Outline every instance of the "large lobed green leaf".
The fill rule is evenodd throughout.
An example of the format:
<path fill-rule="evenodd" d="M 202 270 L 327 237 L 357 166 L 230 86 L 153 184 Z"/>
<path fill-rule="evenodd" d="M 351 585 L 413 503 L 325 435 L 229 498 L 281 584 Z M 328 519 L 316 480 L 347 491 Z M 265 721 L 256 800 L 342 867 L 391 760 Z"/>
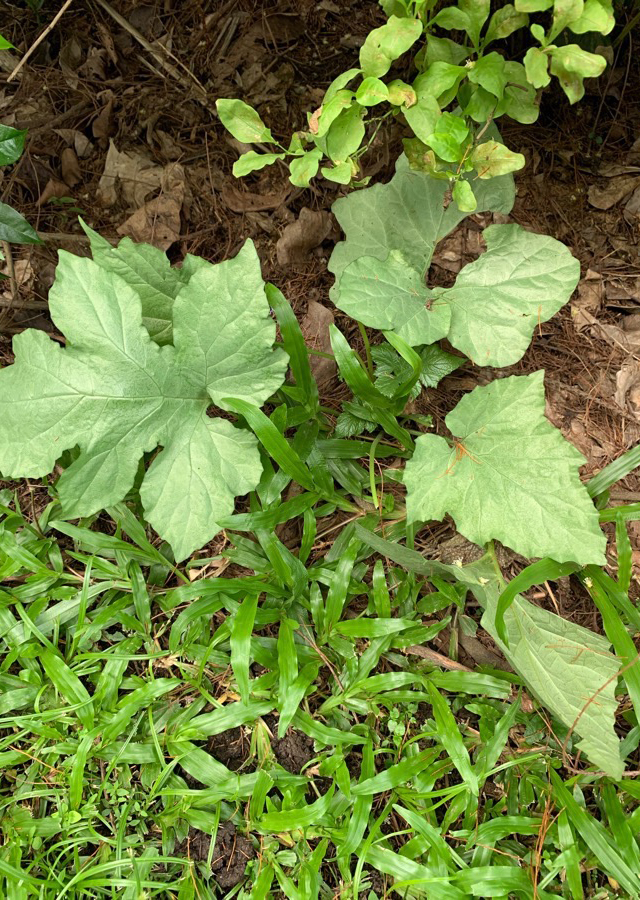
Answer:
<path fill-rule="evenodd" d="M 80 453 L 59 479 L 58 489 L 65 516 L 86 516 L 121 500 L 132 487 L 142 454 L 162 446 L 141 483 L 141 497 L 149 523 L 171 544 L 178 560 L 204 544 L 219 530 L 217 521 L 233 512 L 234 497 L 255 488 L 262 471 L 255 437 L 220 418 L 210 418 L 206 411 L 213 403 L 225 409 L 225 398 L 261 404 L 283 383 L 287 354 L 273 348 L 275 325 L 270 317 L 258 257 L 250 240 L 234 259 L 213 266 L 200 260 L 176 293 L 173 305 L 173 346 L 157 346 L 143 325 L 142 304 L 145 289 L 119 262 L 109 271 L 97 262 L 62 253 L 49 301 L 52 319 L 68 341 L 65 349 L 39 331 L 28 330 L 14 338 L 15 364 L 0 371 L 0 470 L 7 477 L 37 477 L 48 474 L 64 451 L 79 445 Z M 135 260 L 144 258 L 136 247 Z"/>
<path fill-rule="evenodd" d="M 578 469 L 586 460 L 545 418 L 543 372 L 539 371 L 528 376 L 512 376 L 475 389 L 461 400 L 444 421 L 456 440 L 451 442 L 433 434 L 423 435 L 417 440 L 415 454 L 406 466 L 407 514 L 409 521 L 441 520 L 450 513 L 459 531 L 472 542 L 482 545 L 494 538 L 526 557 L 550 557 L 559 562 L 605 565 L 605 538 L 599 527 L 598 514 L 579 478 Z"/>
<path fill-rule="evenodd" d="M 334 203 L 332 209 L 345 234 L 345 240 L 337 244 L 331 256 L 328 267 L 336 279 L 331 295 L 336 305 L 341 306 L 341 277 L 347 266 L 361 257 L 374 257 L 383 262 L 394 249 L 403 254 L 409 265 L 424 275 L 428 271 L 435 246 L 465 218 L 466 213 L 460 211 L 455 203 L 445 201 L 449 183 L 410 169 L 406 158 L 403 154 L 398 161 L 395 174 L 387 184 L 378 184 L 340 199 Z M 512 175 L 505 175 L 474 184 L 478 212 L 486 210 L 508 213 L 513 205 L 515 192 Z"/>
<path fill-rule="evenodd" d="M 487 252 L 461 270 L 452 288 L 429 290 L 425 284 L 422 267 L 418 268 L 411 257 L 392 249 L 384 261 L 371 255 L 360 257 L 347 266 L 342 274 L 337 305 L 351 316 L 371 327 L 394 331 L 411 345 L 429 343 L 445 337 L 478 365 L 506 366 L 518 361 L 526 351 L 536 326 L 552 317 L 569 299 L 579 280 L 580 265 L 565 246 L 551 237 L 529 233 L 517 225 L 493 225 L 484 230 Z"/>

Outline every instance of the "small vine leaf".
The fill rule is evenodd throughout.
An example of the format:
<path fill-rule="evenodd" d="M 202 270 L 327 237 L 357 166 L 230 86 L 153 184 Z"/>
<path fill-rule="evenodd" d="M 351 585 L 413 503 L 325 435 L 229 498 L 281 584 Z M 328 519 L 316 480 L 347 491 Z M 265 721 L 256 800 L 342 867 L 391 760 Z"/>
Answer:
<path fill-rule="evenodd" d="M 461 535 L 480 546 L 495 538 L 525 557 L 550 557 L 559 562 L 604 565 L 606 541 L 599 527 L 598 513 L 579 477 L 578 470 L 585 460 L 544 417 L 543 371 L 526 376 L 512 376 L 475 389 L 463 398 L 444 421 L 456 440 L 452 446 L 441 436 L 423 435 L 417 439 L 415 454 L 406 466 L 407 516 L 410 522 L 440 520 L 450 513 Z"/>
<path fill-rule="evenodd" d="M 547 87 L 551 81 L 551 77 L 549 73 L 549 56 L 537 47 L 531 47 L 524 56 L 524 63 L 527 80 L 536 89 Z"/>
<path fill-rule="evenodd" d="M 316 176 L 320 165 L 320 161 L 322 157 L 322 150 L 317 148 L 304 153 L 302 156 L 292 159 L 289 165 L 290 171 L 290 182 L 296 186 L 301 187 L 308 187 L 312 178 Z"/>
<path fill-rule="evenodd" d="M 402 155 L 398 161 L 396 173 L 388 184 L 379 184 L 351 194 L 334 202 L 332 209 L 345 234 L 345 240 L 336 245 L 329 262 L 329 270 L 335 275 L 336 283 L 332 291 L 332 299 L 337 303 L 342 273 L 350 263 L 362 256 L 372 256 L 384 261 L 393 249 L 403 253 L 409 264 L 423 274 L 428 270 L 436 244 L 447 235 L 466 217 L 454 202 L 446 206 L 445 197 L 449 187 L 448 182 L 440 181 L 410 169 L 406 156 Z M 488 210 L 509 213 L 513 205 L 515 195 L 513 177 L 509 175 L 482 182 L 476 186 L 477 212 Z"/>
<path fill-rule="evenodd" d="M 392 330 L 412 346 L 431 343 L 445 337 L 449 330 L 451 315 L 450 307 L 441 301 L 433 302 L 432 292 L 428 290 L 420 273 L 409 265 L 402 253 L 392 250 L 387 259 L 383 262 L 373 257 L 362 257 L 356 260 L 345 269 L 341 282 L 339 308 L 367 326 L 387 331 Z"/>
<path fill-rule="evenodd" d="M 8 126 L 0 124 L 0 166 L 8 165 L 17 161 L 23 153 L 27 130 L 21 130 Z"/>
<path fill-rule="evenodd" d="M 370 75 L 364 79 L 359 86 L 356 92 L 356 101 L 363 106 L 373 106 L 385 101 L 389 101 L 389 90 L 386 84 L 379 79 Z"/>
<path fill-rule="evenodd" d="M 497 39 L 504 39 L 520 28 L 527 26 L 529 20 L 527 14 L 518 11 L 511 2 L 499 9 L 491 16 L 484 38 L 486 45 Z"/>
<path fill-rule="evenodd" d="M 273 137 L 270 130 L 265 126 L 256 110 L 239 99 L 217 99 L 216 104 L 217 112 L 224 127 L 238 140 L 244 143 L 273 143 Z"/>
<path fill-rule="evenodd" d="M 490 178 L 520 170 L 525 166 L 525 155 L 510 150 L 503 144 L 490 140 L 477 145 L 471 153 L 470 160 L 480 179 Z"/>
<path fill-rule="evenodd" d="M 367 37 L 360 51 L 360 65 L 365 75 L 379 77 L 386 74 L 389 70 L 393 62 L 409 50 L 422 34 L 423 28 L 420 20 L 392 15 L 386 24 L 371 31 Z"/>
<path fill-rule="evenodd" d="M 255 171 L 259 171 L 269 165 L 273 164 L 280 159 L 284 159 L 285 153 L 257 153 L 252 150 L 241 155 L 234 164 L 232 170 L 234 177 L 242 177 Z"/>
<path fill-rule="evenodd" d="M 606 67 L 606 61 L 604 57 L 584 50 L 576 44 L 570 44 L 560 47 L 556 47 L 552 50 L 550 68 L 551 74 L 557 77 L 562 88 L 572 104 L 580 100 L 584 96 L 585 90 L 583 80 L 587 77 L 598 77 Z"/>
<path fill-rule="evenodd" d="M 101 268 L 97 262 L 62 253 L 49 300 L 52 319 L 69 343 L 64 349 L 40 331 L 28 330 L 14 338 L 15 364 L 0 370 L 0 416 L 5 426 L 0 434 L 0 472 L 9 477 L 39 477 L 49 473 L 64 450 L 79 446 L 80 454 L 58 480 L 58 492 L 65 517 L 85 516 L 121 501 L 132 487 L 142 454 L 163 447 L 142 481 L 141 494 L 146 513 L 159 534 L 170 542 L 178 561 L 208 541 L 219 529 L 217 521 L 232 514 L 235 496 L 254 488 L 262 474 L 257 443 L 251 434 L 206 413 L 212 402 L 225 409 L 225 397 L 261 404 L 282 384 L 287 364 L 286 353 L 273 349 L 275 334 L 255 249 L 249 240 L 234 259 L 215 265 L 204 263 L 190 268 L 190 277 L 177 294 L 173 308 L 173 346 L 157 346 L 143 326 L 140 294 L 118 274 Z"/>
<path fill-rule="evenodd" d="M 537 325 L 551 318 L 569 300 L 579 281 L 580 269 L 579 263 L 565 246 L 553 238 L 528 232 L 517 225 L 493 225 L 484 230 L 487 251 L 461 271 L 452 288 L 434 292 L 442 302 L 451 303 L 451 324 L 448 337 L 452 345 L 463 352 L 479 365 L 506 366 L 517 362 L 526 350 Z"/>

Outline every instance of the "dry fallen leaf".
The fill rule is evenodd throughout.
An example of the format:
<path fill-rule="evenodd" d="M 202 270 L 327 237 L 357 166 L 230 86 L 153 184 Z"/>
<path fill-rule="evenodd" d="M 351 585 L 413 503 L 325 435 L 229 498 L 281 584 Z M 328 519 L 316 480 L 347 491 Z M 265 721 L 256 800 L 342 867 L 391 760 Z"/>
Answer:
<path fill-rule="evenodd" d="M 118 198 L 117 186 L 120 185 L 123 197 L 131 211 L 139 209 L 145 202 L 149 194 L 160 187 L 163 174 L 163 169 L 141 154 L 129 151 L 120 152 L 111 140 L 105 163 L 104 172 L 99 182 L 97 199 L 103 206 L 113 206 Z"/>
<path fill-rule="evenodd" d="M 37 201 L 38 206 L 42 206 L 52 199 L 57 198 L 57 199 L 70 196 L 69 188 L 68 185 L 58 179 L 52 178 L 47 181 L 47 182 Z"/>
<path fill-rule="evenodd" d="M 309 253 L 329 237 L 333 229 L 333 219 L 330 213 L 323 211 L 314 211 L 307 208 L 302 208 L 297 221 L 286 226 L 276 245 L 277 258 L 280 265 L 284 267 L 302 268 L 307 264 Z"/>
<path fill-rule="evenodd" d="M 221 191 L 221 199 L 232 212 L 242 213 L 251 211 L 255 212 L 275 209 L 283 205 L 291 194 L 293 188 L 286 188 L 282 191 L 265 194 L 259 194 L 240 190 L 229 184 L 225 184 Z"/>
<path fill-rule="evenodd" d="M 161 192 L 159 196 L 145 204 L 124 222 L 117 230 L 120 235 L 131 237 L 134 241 L 148 243 L 165 251 L 180 238 L 182 204 L 185 199 L 185 172 L 181 165 L 175 163 L 166 167 L 161 178 Z"/>
<path fill-rule="evenodd" d="M 640 176 L 625 174 L 611 179 L 608 183 L 601 187 L 596 184 L 591 185 L 588 190 L 588 199 L 590 204 L 596 208 L 603 210 L 609 209 L 615 205 L 634 189 L 638 184 Z"/>
<path fill-rule="evenodd" d="M 77 156 L 75 152 L 71 147 L 66 147 L 61 154 L 61 171 L 63 180 L 69 187 L 73 188 L 82 181 L 82 176 Z"/>
<path fill-rule="evenodd" d="M 631 196 L 627 201 L 624 208 L 623 213 L 625 219 L 631 226 L 636 225 L 640 216 L 640 187 L 637 187 Z"/>
<path fill-rule="evenodd" d="M 113 132 L 113 111 L 115 99 L 113 92 L 110 90 L 103 92 L 105 95 L 105 105 L 92 124 L 92 133 L 94 137 L 99 140 L 102 146 L 106 146 L 106 142 Z"/>
<path fill-rule="evenodd" d="M 326 353 L 332 353 L 329 328 L 334 322 L 334 315 L 328 308 L 311 299 L 308 305 L 308 311 L 301 323 L 301 329 L 306 343 L 309 348 Z M 320 384 L 327 382 L 337 374 L 337 368 L 335 360 L 317 356 L 310 355 L 310 366 L 316 381 Z"/>
<path fill-rule="evenodd" d="M 594 270 L 589 269 L 578 287 L 576 296 L 571 300 L 571 312 L 574 325 L 579 332 L 593 323 L 582 314 L 587 311 L 592 316 L 598 313 L 602 306 L 604 291 L 603 280 L 601 274 Z"/>

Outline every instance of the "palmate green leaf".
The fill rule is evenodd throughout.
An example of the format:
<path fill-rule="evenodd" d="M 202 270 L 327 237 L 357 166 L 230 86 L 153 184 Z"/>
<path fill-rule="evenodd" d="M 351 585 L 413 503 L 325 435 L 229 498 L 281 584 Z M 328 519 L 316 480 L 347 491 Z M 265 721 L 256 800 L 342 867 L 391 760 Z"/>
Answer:
<path fill-rule="evenodd" d="M 512 376 L 475 389 L 463 398 L 444 421 L 456 440 L 452 446 L 441 436 L 423 435 L 417 440 L 415 454 L 407 464 L 404 478 L 407 488 L 407 515 L 410 522 L 440 520 L 449 512 L 463 536 L 480 546 L 494 538 L 526 557 L 550 557 L 559 562 L 604 565 L 606 541 L 598 525 L 598 514 L 578 476 L 584 458 L 544 417 L 545 398 L 542 371 L 526 376 Z"/>
<path fill-rule="evenodd" d="M 40 331 L 25 331 L 14 339 L 16 363 L 0 371 L 0 414 L 4 426 L 0 436 L 0 470 L 8 477 L 37 477 L 50 473 L 62 452 L 79 444 L 81 453 L 58 481 L 59 496 L 66 517 L 84 516 L 120 501 L 132 487 L 142 454 L 162 446 L 142 482 L 141 497 L 148 521 L 171 545 L 178 560 L 208 541 L 219 530 L 217 520 L 233 513 L 234 497 L 253 489 L 262 475 L 256 438 L 221 418 L 208 418 L 207 409 L 213 403 L 227 409 L 226 399 L 260 405 L 282 384 L 287 362 L 286 353 L 273 349 L 276 327 L 270 316 L 256 251 L 249 240 L 235 258 L 218 265 L 202 264 L 175 296 L 173 346 L 158 347 L 143 327 L 140 296 L 120 275 L 101 269 L 97 262 L 61 253 L 57 276 L 49 297 L 52 318 L 69 343 L 63 349 Z"/>
<path fill-rule="evenodd" d="M 487 251 L 461 271 L 452 288 L 431 290 L 426 287 L 421 267 L 395 250 L 383 262 L 371 256 L 359 258 L 346 267 L 342 276 L 336 305 L 365 325 L 397 333 L 411 345 L 431 343 L 444 337 L 479 365 L 508 366 L 519 360 L 526 350 L 538 323 L 549 319 L 568 301 L 579 279 L 579 263 L 561 243 L 547 236 L 529 233 L 517 225 L 493 225 L 484 231 Z"/>
<path fill-rule="evenodd" d="M 386 184 L 380 184 L 352 194 L 335 202 L 332 209 L 345 234 L 345 240 L 336 245 L 329 262 L 329 269 L 337 280 L 332 290 L 332 298 L 339 306 L 340 280 L 346 267 L 355 260 L 364 256 L 385 260 L 391 250 L 401 251 L 412 267 L 425 274 L 429 267 L 436 244 L 454 229 L 466 215 L 453 203 L 445 204 L 445 197 L 449 183 L 438 181 L 424 174 L 410 170 L 406 156 L 402 155 L 398 161 L 395 176 Z M 489 210 L 507 213 L 512 209 L 515 195 L 513 177 L 508 175 L 481 183 L 475 189 L 479 212 Z"/>
<path fill-rule="evenodd" d="M 92 229 L 80 217 L 80 223 L 89 238 L 93 259 L 102 269 L 120 276 L 135 290 L 141 303 L 143 323 L 153 340 L 160 345 L 170 343 L 172 339 L 172 309 L 178 293 L 197 269 L 208 265 L 206 261 L 188 254 L 181 269 L 172 268 L 165 253 L 152 245 L 134 242 L 128 237 L 123 238 L 115 247 Z"/>

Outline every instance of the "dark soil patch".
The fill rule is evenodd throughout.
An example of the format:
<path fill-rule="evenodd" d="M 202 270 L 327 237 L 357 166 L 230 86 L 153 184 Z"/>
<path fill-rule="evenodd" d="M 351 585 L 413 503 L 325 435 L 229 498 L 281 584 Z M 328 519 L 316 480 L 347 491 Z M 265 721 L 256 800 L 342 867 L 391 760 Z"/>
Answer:
<path fill-rule="evenodd" d="M 239 770 L 248 758 L 250 747 L 249 743 L 240 727 L 236 727 L 227 731 L 209 738 L 206 749 L 213 757 L 233 771 Z"/>
<path fill-rule="evenodd" d="M 282 740 L 275 737 L 271 740 L 271 746 L 276 759 L 281 766 L 292 774 L 300 774 L 304 768 L 315 756 L 312 739 L 299 731 L 289 728 Z M 273 734 L 277 734 L 277 719 L 272 716 L 265 716 L 265 722 Z"/>
<path fill-rule="evenodd" d="M 256 856 L 256 852 L 250 840 L 240 833 L 232 822 L 224 822 L 219 826 L 213 851 L 211 869 L 221 890 L 230 890 L 242 881 L 247 863 Z M 198 862 L 205 862 L 208 858 L 211 840 L 209 835 L 191 828 L 189 835 L 176 849 L 176 853 Z"/>

